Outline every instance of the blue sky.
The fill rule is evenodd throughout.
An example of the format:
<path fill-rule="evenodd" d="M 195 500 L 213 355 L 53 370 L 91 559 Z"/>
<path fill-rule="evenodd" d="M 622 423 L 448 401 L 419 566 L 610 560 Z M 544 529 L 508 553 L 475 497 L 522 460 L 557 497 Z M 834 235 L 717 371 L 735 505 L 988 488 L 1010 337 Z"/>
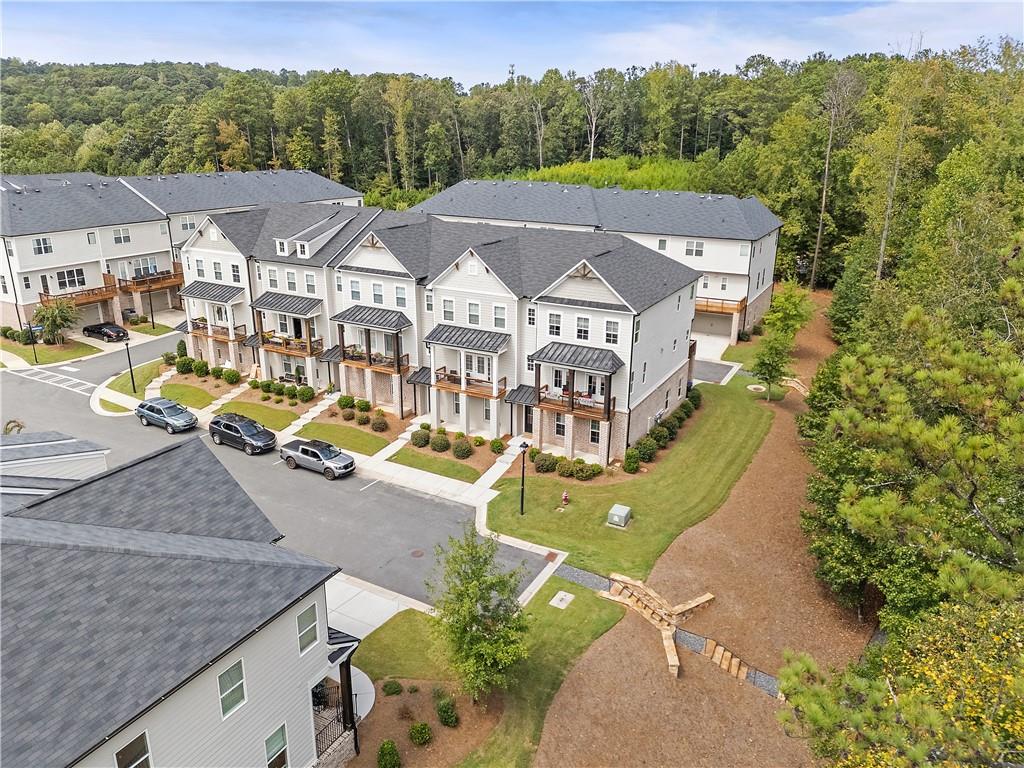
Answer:
<path fill-rule="evenodd" d="M 465 85 L 503 80 L 511 63 L 520 72 L 537 77 L 550 67 L 587 73 L 603 66 L 628 67 L 672 59 L 729 72 L 753 52 L 797 60 L 820 49 L 839 57 L 849 52 L 905 50 L 919 32 L 925 48 L 944 49 L 1002 34 L 1024 37 L 1024 2 L 882 2 L 787 3 L 704 2 L 430 3 L 337 2 L 129 3 L 4 2 L 1 26 L 3 55 L 43 61 L 69 62 L 214 61 L 231 67 L 305 70 L 342 68 L 357 72 L 392 71 L 451 76 Z"/>

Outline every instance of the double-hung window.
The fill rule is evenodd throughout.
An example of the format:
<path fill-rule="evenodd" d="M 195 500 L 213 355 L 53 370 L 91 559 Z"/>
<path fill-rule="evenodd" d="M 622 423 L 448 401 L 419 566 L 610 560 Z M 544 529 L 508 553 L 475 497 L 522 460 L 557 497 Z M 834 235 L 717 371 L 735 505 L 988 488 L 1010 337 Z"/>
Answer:
<path fill-rule="evenodd" d="M 131 242 L 130 232 L 128 228 L 124 227 L 125 228 L 113 228 L 113 239 L 115 244 L 126 244 Z"/>
<path fill-rule="evenodd" d="M 246 702 L 246 698 L 243 663 L 240 659 L 218 676 L 218 684 L 222 717 L 225 718 Z"/>
<path fill-rule="evenodd" d="M 278 255 L 287 255 L 287 245 L 285 241 L 281 240 L 276 240 L 276 251 Z"/>
<path fill-rule="evenodd" d="M 549 332 L 548 330 L 549 335 L 557 337 L 560 336 L 561 330 L 561 314 L 557 313 L 548 313 Z"/>
<path fill-rule="evenodd" d="M 590 420 L 590 442 L 595 445 L 600 444 L 600 421 L 596 420 Z"/>
<path fill-rule="evenodd" d="M 26 290 L 30 290 L 32 286 L 31 281 L 31 276 L 27 275 L 23 275 L 23 285 Z"/>
<path fill-rule="evenodd" d="M 635 346 L 638 342 L 640 333 L 640 327 L 641 323 L 639 318 L 637 318 L 634 325 L 633 343 Z"/>
<path fill-rule="evenodd" d="M 58 284 L 58 288 L 63 289 L 74 287 L 83 287 L 87 284 L 82 267 L 72 269 L 57 271 L 56 275 Z"/>
<path fill-rule="evenodd" d="M 506 328 L 506 307 L 503 305 L 495 305 L 493 308 L 493 324 L 494 328 L 499 328 L 503 329 Z"/>
<path fill-rule="evenodd" d="M 359 301 L 361 298 L 361 287 L 359 279 L 350 279 L 350 298 L 355 301 Z"/>
<path fill-rule="evenodd" d="M 278 272 L 276 268 L 268 268 L 267 273 L 268 287 L 274 289 L 278 288 Z"/>
<path fill-rule="evenodd" d="M 473 302 L 468 302 L 467 310 L 468 322 L 471 325 L 480 325 L 480 307 L 479 303 Z"/>
<path fill-rule="evenodd" d="M 454 300 L 450 299 L 443 299 L 442 304 L 443 320 L 450 322 L 454 321 Z"/>
<path fill-rule="evenodd" d="M 380 283 L 372 283 L 372 299 L 374 304 L 384 304 L 383 291 L 383 285 Z"/>
<path fill-rule="evenodd" d="M 432 292 L 428 291 L 425 294 L 425 308 L 427 312 L 433 312 L 433 296 Z"/>
<path fill-rule="evenodd" d="M 488 398 L 483 400 L 484 410 L 484 420 L 489 422 L 491 419 L 491 402 Z"/>
<path fill-rule="evenodd" d="M 459 415 L 461 410 L 461 401 L 459 393 L 453 393 L 453 409 L 455 415 Z"/>
<path fill-rule="evenodd" d="M 709 285 L 709 275 L 705 274 L 703 275 L 702 276 L 702 288 L 704 289 L 708 289 Z"/>
<path fill-rule="evenodd" d="M 315 274 L 306 272 L 304 276 L 305 276 L 305 289 L 307 294 L 316 294 L 316 285 Z"/>
<path fill-rule="evenodd" d="M 267 768 L 287 768 L 288 761 L 286 727 L 283 723 L 279 728 L 274 731 L 265 741 L 265 751 L 267 762 Z"/>
<path fill-rule="evenodd" d="M 556 435 L 564 437 L 566 432 L 565 414 L 557 413 L 555 417 L 555 431 Z"/>
<path fill-rule="evenodd" d="M 5 275 L 0 275 L 0 293 L 7 295 L 9 291 L 8 292 L 8 287 Z"/>
<path fill-rule="evenodd" d="M 536 326 L 536 319 L 537 315 L 535 307 L 527 307 L 527 322 L 528 326 Z"/>
<path fill-rule="evenodd" d="M 205 269 L 204 260 L 196 257 L 196 271 L 197 277 L 201 278 L 205 278 Z"/>
<path fill-rule="evenodd" d="M 182 231 L 194 231 L 196 228 L 196 221 L 194 215 L 183 215 L 180 220 L 180 226 Z"/>
<path fill-rule="evenodd" d="M 237 283 L 241 283 L 240 276 L 240 266 L 237 264 L 232 264 L 231 267 L 232 278 L 232 282 Z"/>
<path fill-rule="evenodd" d="M 293 292 L 297 291 L 297 284 L 296 273 L 290 270 L 286 270 L 286 284 L 287 290 Z"/>
<path fill-rule="evenodd" d="M 619 338 L 619 321 L 606 320 L 605 325 L 605 343 L 611 345 L 618 344 Z"/>
<path fill-rule="evenodd" d="M 695 293 L 695 284 L 691 284 L 690 289 L 690 293 L 689 298 L 693 300 Z"/>
<path fill-rule="evenodd" d="M 214 261 L 213 264 L 214 279 L 219 281 L 223 279 L 222 264 L 218 261 Z"/>
<path fill-rule="evenodd" d="M 724 274 L 721 278 L 721 284 L 720 288 L 722 291 L 726 291 L 728 286 L 728 278 Z"/>
<path fill-rule="evenodd" d="M 343 275 L 339 272 L 335 272 L 335 279 L 336 291 L 343 294 L 344 288 L 344 280 Z"/>
<path fill-rule="evenodd" d="M 52 242 L 50 238 L 46 237 L 36 238 L 32 239 L 33 254 L 36 255 L 48 254 L 53 252 Z"/>
<path fill-rule="evenodd" d="M 307 243 L 301 242 L 297 244 L 298 257 L 304 257 L 308 256 L 308 248 Z"/>
<path fill-rule="evenodd" d="M 97 245 L 97 236 L 95 232 L 87 232 L 87 243 L 90 245 Z"/>
<path fill-rule="evenodd" d="M 680 294 L 678 295 L 677 296 L 677 301 L 676 312 L 680 311 L 681 307 L 681 294 Z"/>
<path fill-rule="evenodd" d="M 283 334 L 289 334 L 290 327 L 289 324 L 289 316 L 282 314 L 278 314 L 278 330 Z"/>
<path fill-rule="evenodd" d="M 553 385 L 556 390 L 561 390 L 565 384 L 565 377 L 563 369 L 555 368 L 553 371 Z"/>
<path fill-rule="evenodd" d="M 588 341 L 589 339 L 590 321 L 588 317 L 581 316 L 577 316 L 576 321 L 577 328 L 576 331 L 576 336 L 577 340 Z"/>
<path fill-rule="evenodd" d="M 317 606 L 315 602 L 299 613 L 297 617 L 297 622 L 298 638 L 300 654 L 304 652 L 316 643 L 318 639 Z"/>
<path fill-rule="evenodd" d="M 395 302 L 397 307 L 407 307 L 406 289 L 404 286 L 395 286 Z"/>
<path fill-rule="evenodd" d="M 658 251 L 665 251 L 667 248 L 667 239 L 658 239 Z"/>
<path fill-rule="evenodd" d="M 151 768 L 151 759 L 147 733 L 144 731 L 115 753 L 115 768 Z"/>
<path fill-rule="evenodd" d="M 703 241 L 687 240 L 685 247 L 685 255 L 688 257 L 695 257 L 699 258 L 703 256 L 705 242 Z"/>
<path fill-rule="evenodd" d="M 159 222 L 159 231 L 161 235 L 168 235 L 168 226 L 167 222 Z"/>

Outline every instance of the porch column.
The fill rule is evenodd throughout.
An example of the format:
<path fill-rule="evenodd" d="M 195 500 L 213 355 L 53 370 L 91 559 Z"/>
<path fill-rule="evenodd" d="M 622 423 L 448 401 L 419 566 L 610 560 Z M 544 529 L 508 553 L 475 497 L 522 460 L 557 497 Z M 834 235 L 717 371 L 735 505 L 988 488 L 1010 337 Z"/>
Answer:
<path fill-rule="evenodd" d="M 611 463 L 611 421 L 601 421 L 599 429 L 600 440 L 599 449 L 599 453 L 605 466 Z"/>
<path fill-rule="evenodd" d="M 229 364 L 231 368 L 238 368 L 235 359 L 235 354 L 237 346 L 237 341 L 235 332 L 235 328 L 233 307 L 230 303 L 226 305 L 228 321 L 228 333 L 230 341 L 228 345 L 228 352 Z"/>
<path fill-rule="evenodd" d="M 208 359 L 210 365 L 212 366 L 216 365 L 215 359 L 215 343 L 211 335 L 207 337 Z M 209 302 L 204 302 L 204 306 L 209 330 L 209 326 L 212 322 L 212 317 L 211 306 Z"/>
<path fill-rule="evenodd" d="M 428 389 L 428 396 L 430 399 L 430 421 L 432 428 L 436 429 L 439 425 L 439 412 L 440 408 L 439 389 L 435 386 L 431 385 Z M 429 363 L 432 381 L 436 381 L 435 376 L 435 366 L 434 345 L 428 346 Z"/>
<path fill-rule="evenodd" d="M 400 377 L 401 373 L 401 359 L 402 355 L 401 348 L 401 337 L 400 332 L 396 331 L 393 335 L 393 344 L 395 359 L 395 365 L 394 365 L 396 374 Z"/>
<path fill-rule="evenodd" d="M 372 333 L 370 329 L 366 328 L 364 331 L 364 338 L 366 357 L 367 364 L 370 365 L 372 363 L 371 358 L 371 349 Z"/>
<path fill-rule="evenodd" d="M 460 349 L 459 352 L 460 365 L 461 387 L 462 390 L 466 390 L 467 384 L 466 361 L 466 355 L 465 350 Z"/>
<path fill-rule="evenodd" d="M 565 456 L 572 460 L 575 456 L 574 438 L 576 417 L 570 412 L 565 419 L 565 434 L 564 438 L 565 442 Z"/>
<path fill-rule="evenodd" d="M 312 343 L 313 345 L 311 322 L 309 318 L 305 318 L 303 322 L 305 330 L 307 356 L 312 356 Z"/>
<path fill-rule="evenodd" d="M 144 306 L 141 292 L 137 290 L 132 290 L 132 302 L 137 314 L 141 315 L 146 314 Z"/>
<path fill-rule="evenodd" d="M 272 378 L 270 369 L 267 362 L 267 355 L 265 349 L 261 344 L 258 349 L 258 353 L 261 376 L 264 379 L 268 379 Z"/>
<path fill-rule="evenodd" d="M 490 355 L 492 371 L 491 370 L 492 382 L 492 398 L 497 399 L 499 390 L 498 383 L 498 359 L 497 355 Z"/>
<path fill-rule="evenodd" d="M 575 369 L 571 368 L 568 371 L 568 375 L 569 405 L 568 407 L 570 415 L 574 411 L 575 393 Z"/>
<path fill-rule="evenodd" d="M 186 345 L 188 354 L 194 358 L 195 356 L 196 337 L 192 333 L 192 321 L 191 300 L 187 299 L 183 301 L 187 324 L 187 329 L 185 335 Z"/>
<path fill-rule="evenodd" d="M 501 401 L 497 398 L 491 399 L 491 438 L 500 438 L 502 433 L 500 426 L 501 418 Z M 513 430 L 510 424 L 510 432 Z"/>
<path fill-rule="evenodd" d="M 612 375 L 607 373 L 604 377 L 604 402 L 603 406 L 604 420 L 607 422 L 610 418 L 611 410 L 612 392 L 611 385 Z"/>
<path fill-rule="evenodd" d="M 366 393 L 366 399 L 370 402 L 372 407 L 376 407 L 376 398 L 373 383 L 373 371 L 369 368 L 363 369 L 364 381 L 364 386 Z"/>
<path fill-rule="evenodd" d="M 397 394 L 396 403 L 393 403 L 393 405 L 397 404 L 397 414 L 400 418 L 404 418 L 404 391 L 401 373 L 392 375 L 393 389 Z"/>
<path fill-rule="evenodd" d="M 541 379 L 541 362 L 534 362 L 535 374 L 535 392 L 538 402 L 538 406 L 540 401 Z"/>
<path fill-rule="evenodd" d="M 340 322 L 338 325 L 340 341 L 341 359 L 343 364 L 345 360 L 345 337 L 344 324 Z"/>

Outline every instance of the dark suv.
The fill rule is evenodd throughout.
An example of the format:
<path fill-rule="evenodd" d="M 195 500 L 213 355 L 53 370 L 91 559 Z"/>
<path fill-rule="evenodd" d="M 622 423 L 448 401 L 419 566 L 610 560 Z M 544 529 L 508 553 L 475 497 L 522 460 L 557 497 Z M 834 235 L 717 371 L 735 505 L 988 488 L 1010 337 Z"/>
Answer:
<path fill-rule="evenodd" d="M 121 326 L 111 323 L 100 323 L 83 327 L 82 331 L 83 335 L 101 340 L 107 342 L 123 341 L 128 340 L 129 336 L 128 331 Z"/>
<path fill-rule="evenodd" d="M 253 419 L 238 414 L 228 413 L 215 416 L 210 422 L 209 429 L 213 442 L 218 445 L 225 444 L 240 448 L 248 455 L 252 455 L 272 450 L 276 445 L 276 435 Z"/>

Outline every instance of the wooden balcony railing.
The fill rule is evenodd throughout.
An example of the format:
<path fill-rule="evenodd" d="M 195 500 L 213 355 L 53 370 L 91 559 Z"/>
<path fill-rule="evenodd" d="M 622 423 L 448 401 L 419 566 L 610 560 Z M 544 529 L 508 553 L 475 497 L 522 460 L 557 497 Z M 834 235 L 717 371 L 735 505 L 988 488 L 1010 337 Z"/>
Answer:
<path fill-rule="evenodd" d="M 695 311 L 720 314 L 736 314 L 743 311 L 746 306 L 746 297 L 739 300 L 731 300 L 707 298 L 697 297 L 695 304 Z"/>
<path fill-rule="evenodd" d="M 494 396 L 494 384 L 493 380 L 467 374 L 465 378 L 465 387 L 460 373 L 443 366 L 434 371 L 435 386 L 443 390 L 462 392 L 473 395 L 488 397 Z M 497 380 L 498 398 L 505 394 L 507 386 L 507 377 L 502 377 Z"/>
<path fill-rule="evenodd" d="M 368 367 L 382 372 L 395 373 L 407 370 L 409 366 L 409 354 L 403 354 L 396 360 L 396 356 L 373 352 L 367 354 L 365 348 L 357 345 L 348 345 L 343 348 L 341 364 L 357 367 Z"/>
<path fill-rule="evenodd" d="M 196 335 L 227 341 L 231 341 L 231 329 L 227 326 L 212 324 L 204 321 L 196 320 L 190 320 L 190 332 Z M 234 325 L 234 336 L 236 341 L 240 341 L 246 337 L 246 324 Z"/>
<path fill-rule="evenodd" d="M 120 289 L 130 291 L 149 291 L 184 285 L 184 276 L 180 262 L 172 262 L 172 269 L 130 278 L 118 278 L 117 282 Z"/>
<path fill-rule="evenodd" d="M 323 338 L 305 339 L 298 339 L 282 336 L 278 336 L 273 332 L 263 332 L 261 339 L 261 345 L 267 350 L 289 355 L 305 357 L 314 356 L 323 351 Z"/>
<path fill-rule="evenodd" d="M 40 304 L 49 305 L 58 300 L 65 300 L 70 301 L 76 306 L 96 303 L 111 299 L 116 295 L 117 289 L 116 278 L 112 275 L 102 273 L 103 286 L 59 293 L 39 292 Z"/>
<path fill-rule="evenodd" d="M 615 396 L 611 397 L 608 403 L 605 398 L 598 395 L 579 392 L 570 393 L 566 390 L 554 390 L 543 384 L 540 389 L 538 400 L 538 407 L 544 409 L 567 413 L 606 421 L 615 410 Z"/>

